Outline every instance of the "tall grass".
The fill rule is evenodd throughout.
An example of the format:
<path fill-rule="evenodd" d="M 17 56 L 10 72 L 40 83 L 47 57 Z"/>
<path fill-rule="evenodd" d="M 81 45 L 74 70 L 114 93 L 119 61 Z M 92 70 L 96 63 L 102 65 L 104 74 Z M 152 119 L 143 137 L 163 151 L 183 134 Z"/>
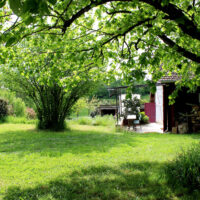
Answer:
<path fill-rule="evenodd" d="M 10 116 L 6 117 L 5 121 L 6 123 L 15 124 L 36 124 L 37 122 L 37 120 L 35 119 L 28 119 L 25 117 L 19 117 Z"/>
<path fill-rule="evenodd" d="M 72 123 L 83 125 L 87 125 L 102 126 L 113 126 L 115 125 L 115 121 L 113 116 L 109 115 L 107 115 L 102 117 L 100 116 L 96 116 L 95 118 L 87 117 L 81 117 L 71 120 L 74 122 Z"/>
<path fill-rule="evenodd" d="M 187 188 L 191 191 L 198 190 L 200 190 L 200 144 L 195 144 L 187 150 L 185 150 L 181 153 L 177 155 L 176 159 L 171 162 L 172 163 L 167 164 L 165 169 L 165 173 L 168 183 L 172 185 L 174 187 L 181 186 Z"/>

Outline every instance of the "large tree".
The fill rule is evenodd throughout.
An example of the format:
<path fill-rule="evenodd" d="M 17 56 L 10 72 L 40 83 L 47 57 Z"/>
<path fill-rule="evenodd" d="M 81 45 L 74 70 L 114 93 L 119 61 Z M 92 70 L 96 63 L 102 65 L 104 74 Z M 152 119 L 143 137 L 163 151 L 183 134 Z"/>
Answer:
<path fill-rule="evenodd" d="M 4 5 L 1 18 L 9 20 L 7 15 L 14 13 L 18 16 L 10 27 L 8 24 L 3 28 L 1 38 L 3 41 L 7 42 L 7 46 L 11 45 L 29 35 L 39 33 L 58 35 L 67 35 L 76 29 L 79 37 L 86 37 L 85 43 L 79 46 L 78 51 L 98 51 L 99 56 L 114 58 L 113 61 L 120 63 L 125 76 L 129 82 L 134 75 L 141 75 L 140 70 L 147 70 L 153 74 L 153 77 L 156 81 L 164 73 L 176 72 L 182 76 L 181 85 L 191 86 L 191 88 L 200 84 L 199 80 L 200 62 L 199 48 L 200 42 L 200 5 L 199 1 L 179 0 L 86 0 L 82 1 L 76 0 L 44 0 L 40 1 L 34 0 L 10 0 L 8 5 L 6 0 L 0 0 L 2 7 Z M 97 41 L 90 40 L 89 35 L 95 36 Z M 162 70 L 159 69 L 162 63 Z"/>
<path fill-rule="evenodd" d="M 65 118 L 71 114 L 72 108 L 77 101 L 82 97 L 87 95 L 94 88 L 95 84 L 101 77 L 104 70 L 102 66 L 93 63 L 86 51 L 86 54 L 74 53 L 73 47 L 68 44 L 67 40 L 62 41 L 58 39 L 51 40 L 50 36 L 37 36 L 24 41 L 11 49 L 8 49 L 12 59 L 8 59 L 7 63 L 1 66 L 0 70 L 1 72 L 1 84 L 5 87 L 9 88 L 14 91 L 30 98 L 34 102 L 36 109 L 39 122 L 38 127 L 39 129 L 61 130 L 65 128 Z"/>

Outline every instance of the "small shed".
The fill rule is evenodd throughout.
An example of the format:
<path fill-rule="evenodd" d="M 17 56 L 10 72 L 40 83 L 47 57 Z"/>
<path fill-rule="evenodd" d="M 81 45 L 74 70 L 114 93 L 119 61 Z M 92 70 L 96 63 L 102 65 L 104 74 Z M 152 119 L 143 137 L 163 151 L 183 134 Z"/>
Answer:
<path fill-rule="evenodd" d="M 112 105 L 101 105 L 98 107 L 98 111 L 101 116 L 107 115 L 111 115 L 116 116 L 118 112 L 118 106 Z"/>
<path fill-rule="evenodd" d="M 155 96 L 155 102 L 156 122 L 164 124 L 163 125 L 163 130 L 172 132 L 171 131 L 175 130 L 179 131 L 183 125 L 185 126 L 187 130 L 186 132 L 199 132 L 200 130 L 200 89 L 193 93 L 189 92 L 188 88 L 183 88 L 179 91 L 176 100 L 175 98 L 175 103 L 172 105 L 169 104 L 169 97 L 175 89 L 175 83 L 176 81 L 181 79 L 182 78 L 175 73 L 171 73 L 173 74 L 170 76 L 165 76 L 161 79 L 159 81 L 157 85 L 157 90 Z"/>

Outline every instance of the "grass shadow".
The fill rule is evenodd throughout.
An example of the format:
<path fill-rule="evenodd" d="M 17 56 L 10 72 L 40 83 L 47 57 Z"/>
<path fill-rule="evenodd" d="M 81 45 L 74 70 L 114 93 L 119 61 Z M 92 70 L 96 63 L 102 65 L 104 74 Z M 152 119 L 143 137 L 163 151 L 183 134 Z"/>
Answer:
<path fill-rule="evenodd" d="M 59 156 L 64 153 L 81 154 L 95 152 L 107 152 L 110 148 L 115 147 L 122 144 L 127 144 L 132 146 L 136 145 L 137 141 L 132 139 L 132 135 L 127 135 L 124 138 L 124 134 L 110 133 L 106 131 L 99 131 L 95 130 L 74 130 L 62 132 L 41 131 L 35 130 L 18 130 L 6 131 L 0 134 L 0 153 L 22 153 L 20 154 L 27 153 L 41 153 L 41 155 Z"/>
<path fill-rule="evenodd" d="M 125 163 L 116 167 L 106 166 L 92 167 L 75 171 L 69 176 L 64 175 L 55 179 L 44 185 L 39 185 L 33 188 L 26 188 L 22 189 L 19 187 L 9 188 L 3 199 L 4 200 L 13 200 L 17 199 L 30 200 L 88 200 L 136 200 L 159 200 L 182 199 L 188 200 L 199 199 L 200 196 L 189 195 L 181 192 L 177 193 L 172 191 L 170 187 L 168 187 L 160 176 L 164 165 L 156 162 L 143 162 L 141 163 Z"/>

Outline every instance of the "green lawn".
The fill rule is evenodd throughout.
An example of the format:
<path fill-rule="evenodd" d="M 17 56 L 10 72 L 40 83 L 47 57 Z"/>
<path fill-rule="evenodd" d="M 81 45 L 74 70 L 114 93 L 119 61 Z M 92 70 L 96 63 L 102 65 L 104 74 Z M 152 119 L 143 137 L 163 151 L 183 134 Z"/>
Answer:
<path fill-rule="evenodd" d="M 200 135 L 168 135 L 152 133 L 153 134 L 140 134 L 115 132 L 113 127 L 105 127 L 73 125 L 69 131 L 59 133 L 51 132 L 40 132 L 34 129 L 34 125 L 26 124 L 4 124 L 0 126 L 0 199 L 7 200 L 84 200 L 92 199 L 93 200 L 124 200 L 128 199 L 133 200 L 148 200 L 183 199 L 187 200 L 192 199 L 200 199 L 198 195 L 194 196 L 185 194 L 182 189 L 173 190 L 167 185 L 163 176 L 163 167 L 176 156 L 176 153 L 196 142 L 200 142 Z"/>

